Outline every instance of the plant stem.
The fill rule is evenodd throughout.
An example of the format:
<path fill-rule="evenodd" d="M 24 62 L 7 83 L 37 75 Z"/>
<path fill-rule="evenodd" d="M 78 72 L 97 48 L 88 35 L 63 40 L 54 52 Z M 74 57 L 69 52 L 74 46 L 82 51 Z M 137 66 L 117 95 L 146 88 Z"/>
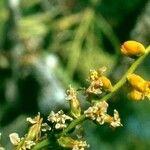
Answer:
<path fill-rule="evenodd" d="M 86 119 L 86 116 L 85 115 L 81 115 L 80 117 L 76 119 L 72 122 L 71 122 L 67 128 L 63 130 L 63 132 L 59 135 L 64 136 L 65 135 L 70 131 L 76 127 L 76 125 L 80 124 L 82 122 Z"/>
<path fill-rule="evenodd" d="M 45 147 L 47 147 L 50 143 L 48 139 L 44 139 L 44 140 L 37 144 L 31 149 L 34 150 L 40 150 Z"/>
<path fill-rule="evenodd" d="M 134 72 L 137 68 L 143 61 L 150 52 L 150 47 L 149 45 L 146 49 L 146 53 L 140 57 L 132 64 L 128 70 L 123 76 L 113 87 L 111 93 L 110 93 L 106 95 L 101 99 L 100 100 L 100 101 L 103 100 L 107 101 L 111 96 L 112 98 L 112 95 L 122 87 L 126 82 L 126 77 Z M 78 118 L 72 121 L 66 129 L 64 129 L 60 135 L 60 136 L 64 136 L 70 131 L 76 127 L 77 125 L 81 123 L 87 119 L 84 114 L 82 115 Z M 39 150 L 44 147 L 48 146 L 50 144 L 48 140 L 49 139 L 46 139 L 42 141 L 32 148 L 32 150 Z"/>

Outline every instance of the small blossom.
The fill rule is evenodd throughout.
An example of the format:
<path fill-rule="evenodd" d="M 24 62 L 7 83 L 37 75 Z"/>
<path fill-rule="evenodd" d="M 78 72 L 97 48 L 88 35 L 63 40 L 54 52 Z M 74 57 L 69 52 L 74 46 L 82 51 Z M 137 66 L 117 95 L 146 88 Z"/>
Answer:
<path fill-rule="evenodd" d="M 18 134 L 19 133 L 11 133 L 9 136 L 10 140 L 13 145 L 17 146 L 21 140 Z"/>
<path fill-rule="evenodd" d="M 93 119 L 91 120 L 95 120 L 100 124 L 104 124 L 104 120 L 106 112 L 107 112 L 108 104 L 104 101 L 100 102 L 99 102 L 95 104 L 95 105 L 88 108 L 84 113 L 86 116 L 87 117 Z"/>
<path fill-rule="evenodd" d="M 110 123 L 111 127 L 117 128 L 116 127 L 122 126 L 122 123 L 121 125 L 119 114 L 117 110 L 114 110 L 114 115 L 112 121 L 110 121 Z"/>
<path fill-rule="evenodd" d="M 51 129 L 51 128 L 47 123 L 43 123 L 41 127 L 41 131 L 46 132 L 46 131 L 50 131 Z"/>
<path fill-rule="evenodd" d="M 111 125 L 109 126 L 116 128 L 114 127 L 122 126 L 122 123 L 121 125 L 120 120 L 118 112 L 115 109 L 114 111 L 114 115 L 113 117 L 107 114 L 107 111 L 108 105 L 104 100 L 103 102 L 99 102 L 97 103 L 93 106 L 88 108 L 84 113 L 86 116 L 87 117 L 95 121 L 101 125 L 105 123 L 107 123 Z"/>
<path fill-rule="evenodd" d="M 36 143 L 35 142 L 30 140 L 26 140 L 24 143 L 24 147 L 23 145 L 24 150 L 29 149 L 31 149 Z"/>
<path fill-rule="evenodd" d="M 55 128 L 57 129 L 61 129 L 66 128 L 67 125 L 66 124 L 67 119 L 69 121 L 73 120 L 70 116 L 63 114 L 65 113 L 61 110 L 59 111 L 56 113 L 55 113 L 52 111 L 48 117 L 48 121 L 49 121 L 55 124 Z"/>
<path fill-rule="evenodd" d="M 76 91 L 70 86 L 69 89 L 68 88 L 66 95 L 67 93 L 67 100 L 68 100 L 70 105 L 71 113 L 75 118 L 78 118 L 81 114 L 81 110 L 79 101 L 77 97 Z"/>
<path fill-rule="evenodd" d="M 86 91 L 87 94 L 92 94 L 90 93 L 95 94 L 101 94 L 103 90 L 106 91 L 110 91 L 112 87 L 112 85 L 109 79 L 103 75 L 106 69 L 104 68 L 101 69 L 101 68 L 97 70 L 92 70 L 90 71 L 89 80 L 87 80 L 91 83 L 90 84 Z"/>
<path fill-rule="evenodd" d="M 124 55 L 132 57 L 137 56 L 143 55 L 145 52 L 145 47 L 140 43 L 136 41 L 126 41 L 126 43 L 125 41 L 121 47 L 121 51 L 123 55 L 124 53 Z"/>

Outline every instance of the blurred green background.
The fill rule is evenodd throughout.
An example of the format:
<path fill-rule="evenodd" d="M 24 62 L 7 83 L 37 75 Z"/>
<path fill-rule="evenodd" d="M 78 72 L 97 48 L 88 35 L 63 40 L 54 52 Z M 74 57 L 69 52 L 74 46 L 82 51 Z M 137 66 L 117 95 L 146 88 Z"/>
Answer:
<path fill-rule="evenodd" d="M 39 111 L 43 116 L 47 116 L 50 111 L 62 109 L 68 110 L 68 105 L 65 99 L 65 92 L 70 84 L 77 88 L 83 87 L 87 85 L 87 77 L 90 69 L 96 69 L 105 66 L 107 67 L 107 74 L 111 79 L 113 84 L 117 82 L 125 72 L 133 60 L 125 57 L 121 56 L 119 52 L 121 43 L 129 39 L 133 39 L 143 43 L 146 47 L 150 42 L 150 0 L 70 0 L 0 0 L 0 131 L 2 135 L 0 143 L 9 150 L 12 149 L 8 136 L 11 132 L 16 132 L 23 136 L 27 130 L 26 117 L 36 115 Z M 148 150 L 150 146 L 150 101 L 135 102 L 128 100 L 127 95 L 128 87 L 123 87 L 121 91 L 116 94 L 109 102 L 110 106 L 110 113 L 114 108 L 118 110 L 124 127 L 114 130 L 105 125 L 103 126 L 98 126 L 88 121 L 82 124 L 85 128 L 84 133 L 88 143 L 91 145 L 89 150 Z M 150 81 L 150 58 L 147 58 L 137 71 L 141 75 L 146 79 Z M 86 103 L 81 95 L 81 101 L 83 108 Z"/>

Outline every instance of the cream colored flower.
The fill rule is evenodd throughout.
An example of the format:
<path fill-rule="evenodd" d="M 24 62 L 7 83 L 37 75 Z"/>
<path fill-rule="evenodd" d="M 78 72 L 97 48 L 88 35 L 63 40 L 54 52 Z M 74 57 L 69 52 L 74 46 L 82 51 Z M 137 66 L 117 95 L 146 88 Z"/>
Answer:
<path fill-rule="evenodd" d="M 65 113 L 61 110 L 59 111 L 56 113 L 55 113 L 52 111 L 48 117 L 48 121 L 49 121 L 55 124 L 55 128 L 57 129 L 61 129 L 66 128 L 67 124 L 66 123 L 67 119 L 69 121 L 73 120 L 70 116 L 63 114 Z"/>
<path fill-rule="evenodd" d="M 93 106 L 88 108 L 84 113 L 86 116 L 87 117 L 93 119 L 91 120 L 96 120 L 99 124 L 103 124 L 104 122 L 104 117 L 107 111 L 108 105 L 105 101 L 100 102 L 97 103 Z"/>
<path fill-rule="evenodd" d="M 107 114 L 107 110 L 108 106 L 107 102 L 103 101 L 101 102 L 97 102 L 94 106 L 90 107 L 84 112 L 85 116 L 95 121 L 101 125 L 105 123 L 111 124 L 110 125 L 110 126 L 115 128 L 116 127 L 122 126 L 122 124 L 121 124 L 118 112 L 115 109 L 114 111 L 114 115 L 113 117 Z"/>
<path fill-rule="evenodd" d="M 70 86 L 66 93 L 67 95 L 67 100 L 69 101 L 71 113 L 73 117 L 77 118 L 80 117 L 81 114 L 81 110 L 80 103 L 77 97 L 76 91 L 74 90 L 75 89 Z"/>
<path fill-rule="evenodd" d="M 11 133 L 9 136 L 10 140 L 13 145 L 17 146 L 21 140 L 18 134 L 19 133 Z"/>

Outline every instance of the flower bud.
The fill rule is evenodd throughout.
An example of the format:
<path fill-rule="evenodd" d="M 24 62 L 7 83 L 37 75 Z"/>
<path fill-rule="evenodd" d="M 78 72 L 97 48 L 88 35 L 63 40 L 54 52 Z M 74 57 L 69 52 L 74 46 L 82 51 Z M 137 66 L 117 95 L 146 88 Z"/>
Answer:
<path fill-rule="evenodd" d="M 146 82 L 143 78 L 138 75 L 134 74 L 132 74 L 127 77 L 128 81 L 132 87 L 141 92 L 144 92 L 145 90 L 145 86 Z"/>
<path fill-rule="evenodd" d="M 142 93 L 136 90 L 132 90 L 128 95 L 129 98 L 136 101 L 142 100 L 144 98 Z"/>
<path fill-rule="evenodd" d="M 112 91 L 111 90 L 112 86 L 111 82 L 107 77 L 103 76 L 101 76 L 100 79 L 102 82 L 104 90 Z"/>
<path fill-rule="evenodd" d="M 143 55 L 145 52 L 145 48 L 141 43 L 134 41 L 126 41 L 126 43 L 125 41 L 121 47 L 121 51 L 123 55 L 124 53 L 124 55 L 132 57 L 137 56 Z"/>
<path fill-rule="evenodd" d="M 72 116 L 75 116 L 73 117 L 78 118 L 81 114 L 81 109 L 79 101 L 77 98 L 75 90 L 70 86 L 70 87 L 67 91 L 67 99 L 69 100 L 70 108 Z"/>
<path fill-rule="evenodd" d="M 32 123 L 33 121 L 32 125 L 33 124 L 29 129 L 28 133 L 26 137 L 26 140 L 30 140 L 30 141 L 34 140 L 38 140 L 39 136 L 41 132 L 41 127 L 43 119 L 44 118 L 40 118 L 40 114 L 39 114 L 33 119 Z"/>

